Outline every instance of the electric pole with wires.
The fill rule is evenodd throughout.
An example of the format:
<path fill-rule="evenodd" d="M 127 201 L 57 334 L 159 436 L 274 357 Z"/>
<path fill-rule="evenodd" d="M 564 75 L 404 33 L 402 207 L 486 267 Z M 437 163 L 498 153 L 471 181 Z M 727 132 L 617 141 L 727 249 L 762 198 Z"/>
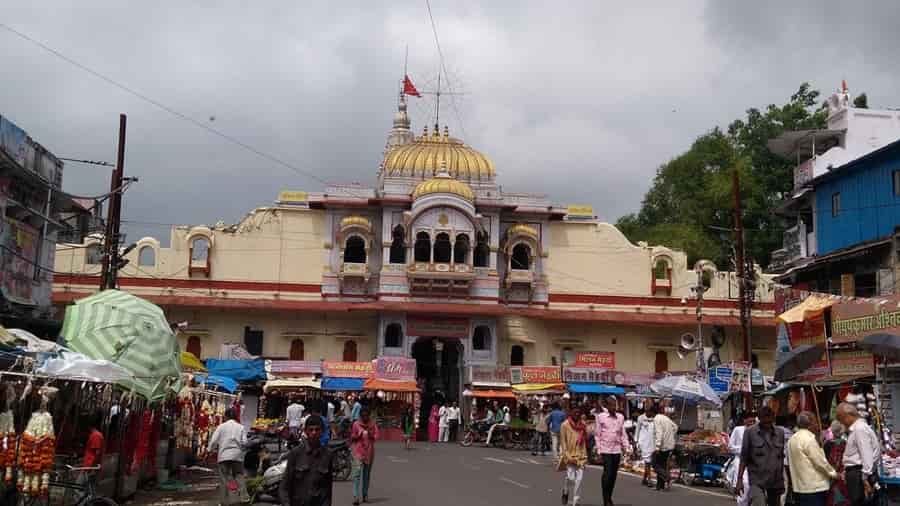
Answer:
<path fill-rule="evenodd" d="M 120 261 L 122 255 L 119 254 L 121 210 L 124 176 L 124 165 L 126 130 L 126 114 L 120 114 L 120 119 L 117 161 L 116 166 L 112 173 L 110 188 L 110 197 L 102 263 L 102 270 L 100 282 L 100 290 L 113 289 L 117 287 L 117 272 L 123 266 Z"/>

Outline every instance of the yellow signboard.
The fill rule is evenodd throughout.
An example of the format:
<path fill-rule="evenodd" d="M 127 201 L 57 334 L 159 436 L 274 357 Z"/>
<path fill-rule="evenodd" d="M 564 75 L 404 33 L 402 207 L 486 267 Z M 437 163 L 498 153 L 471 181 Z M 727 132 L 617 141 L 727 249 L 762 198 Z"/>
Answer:
<path fill-rule="evenodd" d="M 303 191 L 281 191 L 278 196 L 278 201 L 284 203 L 306 203 L 308 199 L 308 193 Z"/>
<path fill-rule="evenodd" d="M 575 217 L 588 217 L 593 218 L 594 214 L 593 207 L 588 205 L 568 205 L 567 212 L 568 216 Z"/>

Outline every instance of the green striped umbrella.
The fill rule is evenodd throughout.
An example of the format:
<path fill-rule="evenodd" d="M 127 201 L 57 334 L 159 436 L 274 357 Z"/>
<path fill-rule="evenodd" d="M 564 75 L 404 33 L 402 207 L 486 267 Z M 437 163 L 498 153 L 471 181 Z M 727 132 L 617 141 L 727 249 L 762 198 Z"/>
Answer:
<path fill-rule="evenodd" d="M 78 301 L 67 309 L 61 334 L 65 338 L 69 348 L 92 359 L 105 359 L 124 367 L 135 376 L 133 384 L 125 385 L 151 401 L 164 398 L 169 388 L 177 391 L 180 382 L 181 366 L 177 341 L 161 308 L 139 297 L 117 290 L 106 290 Z"/>

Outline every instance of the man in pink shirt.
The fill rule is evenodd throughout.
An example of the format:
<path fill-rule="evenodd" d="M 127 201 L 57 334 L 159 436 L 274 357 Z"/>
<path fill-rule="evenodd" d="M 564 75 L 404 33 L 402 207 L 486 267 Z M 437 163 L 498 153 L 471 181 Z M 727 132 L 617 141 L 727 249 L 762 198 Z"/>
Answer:
<path fill-rule="evenodd" d="M 624 427 L 625 420 L 623 415 L 617 411 L 618 405 L 615 396 L 608 396 L 605 403 L 606 411 L 596 415 L 595 439 L 597 451 L 600 456 L 604 469 L 602 477 L 603 506 L 614 506 L 612 496 L 616 481 L 618 468 L 620 464 L 623 451 L 629 443 Z"/>
<path fill-rule="evenodd" d="M 358 505 L 361 497 L 363 502 L 367 502 L 371 471 L 374 460 L 374 443 L 379 437 L 379 431 L 377 425 L 370 417 L 369 408 L 363 407 L 360 411 L 360 417 L 352 424 L 350 440 L 352 459 L 351 481 L 353 481 L 354 505 Z"/>

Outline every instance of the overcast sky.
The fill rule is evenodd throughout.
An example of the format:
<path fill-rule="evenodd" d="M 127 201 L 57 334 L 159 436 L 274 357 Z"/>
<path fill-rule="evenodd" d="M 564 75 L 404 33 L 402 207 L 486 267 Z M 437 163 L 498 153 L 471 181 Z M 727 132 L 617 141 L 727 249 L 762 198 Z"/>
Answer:
<path fill-rule="evenodd" d="M 900 107 L 896 50 L 900 45 L 900 2 L 733 2 L 489 2 L 431 0 L 452 89 L 463 93 L 441 111 L 452 132 L 493 159 L 505 190 L 546 193 L 555 202 L 592 204 L 600 218 L 611 221 L 638 208 L 658 166 L 687 148 L 697 135 L 740 116 L 749 107 L 784 102 L 803 80 L 829 94 L 845 78 L 853 92 L 867 91 L 872 107 Z M 144 95 L 327 181 L 373 183 L 396 104 L 397 83 L 402 73 L 405 45 L 409 46 L 409 74 L 420 90 L 433 88 L 440 62 L 424 0 L 385 2 L 170 2 L 156 9 L 157 2 L 4 2 L 0 7 L 0 21 Z M 0 111 L 58 156 L 115 161 L 118 113 L 128 114 L 126 173 L 141 179 L 125 198 L 124 220 L 172 224 L 233 222 L 255 207 L 269 205 L 281 189 L 321 190 L 321 182 L 281 166 L 214 135 L 104 81 L 0 27 Z M 64 175 L 64 189 L 82 195 L 102 194 L 109 184 L 106 168 L 68 163 Z M 418 134 L 434 112 L 432 102 L 412 98 L 413 127 Z M 129 240 L 152 234 L 168 242 L 167 228 L 128 223 Z"/>

